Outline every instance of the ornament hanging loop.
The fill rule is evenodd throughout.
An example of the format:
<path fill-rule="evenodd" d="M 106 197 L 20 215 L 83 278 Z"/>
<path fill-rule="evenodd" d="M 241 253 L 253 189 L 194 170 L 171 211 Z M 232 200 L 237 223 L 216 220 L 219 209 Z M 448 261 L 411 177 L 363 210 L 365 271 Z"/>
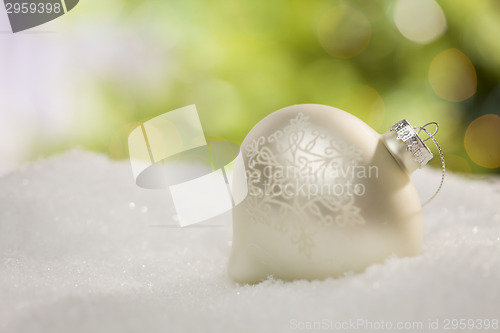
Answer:
<path fill-rule="evenodd" d="M 436 122 L 430 122 L 420 127 L 418 126 L 414 127 L 415 130 L 417 130 L 417 134 L 419 134 L 421 130 L 424 130 L 428 136 L 428 137 L 422 140 L 424 142 L 434 137 L 437 133 L 439 129 L 439 124 Z M 430 125 L 434 125 L 436 126 L 435 131 L 431 134 L 429 134 L 429 132 L 423 129 Z"/>
<path fill-rule="evenodd" d="M 435 137 L 439 129 L 439 124 L 436 122 L 430 122 L 422 126 L 418 126 L 414 127 L 414 128 L 419 135 L 420 131 L 424 131 L 428 136 L 428 137 L 422 140 L 424 142 L 430 139 L 433 141 L 439 153 L 441 159 L 442 165 L 442 172 L 440 184 L 434 194 L 427 200 L 421 205 L 424 206 L 434 199 L 441 189 L 444 182 L 445 174 L 446 172 L 444 155 Z M 430 125 L 435 125 L 436 127 L 435 132 L 431 133 L 425 128 Z"/>

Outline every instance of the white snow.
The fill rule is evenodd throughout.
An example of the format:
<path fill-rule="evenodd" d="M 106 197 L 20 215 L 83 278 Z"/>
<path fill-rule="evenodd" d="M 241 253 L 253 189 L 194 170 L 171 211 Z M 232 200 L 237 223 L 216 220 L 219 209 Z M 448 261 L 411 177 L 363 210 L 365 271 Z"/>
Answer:
<path fill-rule="evenodd" d="M 171 198 L 167 191 L 141 189 L 134 184 L 129 162 L 110 161 L 102 155 L 76 150 L 37 163 L 0 178 L 0 332 L 94 332 L 275 332 L 298 331 L 319 323 L 333 332 L 336 325 L 344 325 L 345 331 L 365 331 L 366 327 L 345 325 L 393 325 L 394 332 L 399 322 L 408 325 L 421 322 L 425 332 L 430 322 L 438 320 L 441 331 L 447 319 L 500 319 L 500 182 L 499 178 L 471 179 L 449 174 L 442 191 L 424 210 L 424 240 L 421 255 L 410 258 L 389 258 L 386 263 L 370 266 L 365 273 L 321 281 L 299 281 L 288 283 L 271 280 L 252 286 L 237 286 L 225 275 L 231 240 L 230 213 L 206 223 L 222 222 L 223 226 L 178 228 L 164 226 L 175 224 Z M 415 181 L 424 199 L 439 182 L 439 172 L 428 168 L 417 172 Z M 372 330 L 383 332 L 389 329 Z"/>

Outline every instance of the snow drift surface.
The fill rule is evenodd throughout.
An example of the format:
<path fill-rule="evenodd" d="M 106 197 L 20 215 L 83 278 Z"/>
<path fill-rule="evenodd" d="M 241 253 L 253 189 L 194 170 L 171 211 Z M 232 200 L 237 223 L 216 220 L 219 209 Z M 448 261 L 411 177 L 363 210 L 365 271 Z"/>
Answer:
<path fill-rule="evenodd" d="M 271 279 L 254 286 L 239 286 L 227 279 L 226 268 L 231 242 L 230 213 L 199 226 L 188 228 L 174 228 L 174 212 L 169 191 L 140 189 L 134 184 L 128 162 L 112 162 L 104 156 L 76 150 L 32 165 L 0 178 L 0 332 L 108 332 L 284 332 L 312 328 L 336 331 L 367 331 L 370 327 L 379 331 L 403 331 L 400 326 L 405 324 L 409 331 L 424 331 L 437 320 L 441 331 L 450 319 L 500 320 L 500 183 L 498 179 L 470 180 L 454 175 L 448 176 L 441 194 L 424 209 L 424 239 L 421 255 L 410 258 L 390 258 L 385 263 L 371 266 L 364 273 L 322 281 L 285 283 Z M 417 171 L 415 182 L 424 199 L 439 182 L 439 172 L 429 169 Z"/>

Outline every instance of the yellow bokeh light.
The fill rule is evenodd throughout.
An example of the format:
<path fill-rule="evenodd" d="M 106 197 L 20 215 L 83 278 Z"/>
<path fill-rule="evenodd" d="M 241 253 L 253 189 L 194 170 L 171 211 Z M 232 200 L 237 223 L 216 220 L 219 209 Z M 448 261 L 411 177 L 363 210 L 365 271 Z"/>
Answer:
<path fill-rule="evenodd" d="M 493 114 L 487 114 L 475 119 L 468 127 L 464 139 L 464 143 L 467 153 L 473 162 L 481 166 L 488 168 L 496 168 L 500 167 L 500 116 Z"/>
<path fill-rule="evenodd" d="M 477 79 L 476 72 L 474 67 L 466 55 L 457 49 L 452 48 L 439 53 L 433 60 L 429 68 L 428 77 L 431 87 L 438 96 L 448 101 L 459 102 L 468 99 L 476 93 L 477 85 Z"/>
<path fill-rule="evenodd" d="M 344 5 L 340 5 L 331 8 L 325 13 L 319 22 L 318 27 L 318 38 L 323 48 L 331 55 L 340 58 L 351 58 L 361 53 L 367 46 L 370 40 L 371 34 L 371 27 L 370 23 L 364 14 L 354 8 Z"/>
<path fill-rule="evenodd" d="M 420 43 L 428 43 L 440 37 L 445 31 L 447 26 L 445 16 L 441 8 L 437 2 L 433 0 L 398 0 L 395 6 L 394 13 L 394 20 L 398 29 L 404 37 L 412 41 Z"/>

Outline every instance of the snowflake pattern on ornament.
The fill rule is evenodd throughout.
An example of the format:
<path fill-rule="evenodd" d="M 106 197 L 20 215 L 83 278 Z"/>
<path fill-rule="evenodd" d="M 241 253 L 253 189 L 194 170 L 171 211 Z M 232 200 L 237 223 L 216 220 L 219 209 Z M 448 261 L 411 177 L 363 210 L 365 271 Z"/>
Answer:
<path fill-rule="evenodd" d="M 297 245 L 299 251 L 309 258 L 315 245 L 314 236 L 321 228 L 337 226 L 342 227 L 365 224 L 365 220 L 360 214 L 360 208 L 356 206 L 354 196 L 344 192 L 340 194 L 324 191 L 328 186 L 337 188 L 353 182 L 356 174 L 344 171 L 357 167 L 362 159 L 361 152 L 354 147 L 334 140 L 328 135 L 313 127 L 308 117 L 299 112 L 285 128 L 276 131 L 266 137 L 262 136 L 250 143 L 246 148 L 248 194 L 246 210 L 251 222 L 267 225 L 284 234 L 289 234 L 292 243 Z M 324 189 L 319 193 L 311 194 L 311 189 Z"/>

